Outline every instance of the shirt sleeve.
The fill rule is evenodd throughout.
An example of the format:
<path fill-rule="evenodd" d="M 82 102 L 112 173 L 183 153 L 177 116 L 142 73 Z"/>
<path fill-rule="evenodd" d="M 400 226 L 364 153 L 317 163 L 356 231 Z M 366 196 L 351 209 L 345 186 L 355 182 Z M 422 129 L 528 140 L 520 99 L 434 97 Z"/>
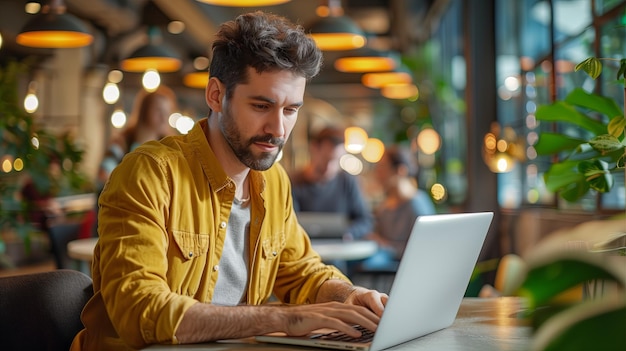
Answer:
<path fill-rule="evenodd" d="M 168 264 L 167 258 L 169 238 L 166 228 L 170 198 L 167 173 L 150 157 L 136 153 L 128 155 L 113 172 L 100 197 L 99 224 L 99 255 L 98 266 L 101 276 L 98 283 L 94 278 L 94 288 L 100 288 L 103 301 L 111 322 L 121 338 L 131 346 L 139 348 L 147 344 L 158 343 L 170 343 L 175 341 L 174 333 L 186 310 L 197 301 L 189 297 L 172 292 L 167 282 Z"/>

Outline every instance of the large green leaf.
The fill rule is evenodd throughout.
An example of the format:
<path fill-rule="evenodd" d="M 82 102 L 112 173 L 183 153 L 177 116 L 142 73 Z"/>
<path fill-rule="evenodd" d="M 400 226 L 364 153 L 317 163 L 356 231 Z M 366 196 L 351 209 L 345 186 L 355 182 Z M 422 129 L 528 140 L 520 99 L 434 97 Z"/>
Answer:
<path fill-rule="evenodd" d="M 539 106 L 535 115 L 537 119 L 550 122 L 562 122 L 574 124 L 590 132 L 595 135 L 605 134 L 607 133 L 607 129 L 606 125 L 585 115 L 579 111 L 573 106 L 563 101 L 559 101 L 552 104 Z"/>
<path fill-rule="evenodd" d="M 538 155 L 550 155 L 557 154 L 564 151 L 576 149 L 579 145 L 586 142 L 586 140 L 578 139 L 574 138 L 561 134 L 555 133 L 545 132 L 541 133 L 538 141 L 534 146 L 535 149 Z"/>
<path fill-rule="evenodd" d="M 608 162 L 597 159 L 592 161 L 583 161 L 579 163 L 578 168 L 580 173 L 584 174 L 586 181 L 592 189 L 601 192 L 608 192 L 612 188 L 614 181 L 612 174 L 608 171 Z"/>
<path fill-rule="evenodd" d="M 559 351 L 566 350 L 570 351 L 599 350 L 607 351 L 614 350 L 623 350 L 626 339 L 624 331 L 626 327 L 626 301 L 622 299 L 603 299 L 595 301 L 590 301 L 576 305 L 557 314 L 545 322 L 534 335 L 530 350 L 535 351 Z"/>
<path fill-rule="evenodd" d="M 611 119 L 616 116 L 623 116 L 623 112 L 614 99 L 591 93 L 588 92 L 581 88 L 576 88 L 571 92 L 569 93 L 565 99 L 566 102 L 572 105 L 582 107 L 594 111 L 599 112 Z"/>
<path fill-rule="evenodd" d="M 624 145 L 619 141 L 619 139 L 612 135 L 604 134 L 592 138 L 589 142 L 592 147 L 603 155 L 611 152 L 624 149 Z"/>
<path fill-rule="evenodd" d="M 544 175 L 544 179 L 547 187 L 551 192 L 556 192 L 572 183 L 584 182 L 584 175 L 578 172 L 578 161 L 563 161 L 563 162 L 552 165 Z"/>

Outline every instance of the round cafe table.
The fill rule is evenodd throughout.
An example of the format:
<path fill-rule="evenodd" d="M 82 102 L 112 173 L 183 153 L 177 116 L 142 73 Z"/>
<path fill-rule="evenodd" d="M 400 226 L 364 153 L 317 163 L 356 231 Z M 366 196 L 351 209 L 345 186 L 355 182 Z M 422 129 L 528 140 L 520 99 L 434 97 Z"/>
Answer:
<path fill-rule="evenodd" d="M 337 240 L 325 240 L 317 239 L 312 241 L 313 247 L 324 261 L 347 261 L 364 259 L 374 254 L 377 249 L 377 244 L 373 241 L 353 241 L 345 242 Z M 98 239 L 99 238 L 87 238 L 70 241 L 67 245 L 68 256 L 80 262 L 82 266 L 88 267 L 93 257 L 93 251 Z M 85 271 L 83 267 L 80 271 Z"/>

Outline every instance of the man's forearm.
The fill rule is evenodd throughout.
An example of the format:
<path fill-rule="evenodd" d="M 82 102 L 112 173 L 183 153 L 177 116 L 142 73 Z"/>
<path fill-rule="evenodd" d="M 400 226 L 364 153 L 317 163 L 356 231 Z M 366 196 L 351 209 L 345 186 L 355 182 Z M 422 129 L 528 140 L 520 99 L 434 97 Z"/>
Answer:
<path fill-rule="evenodd" d="M 316 299 L 316 303 L 331 302 L 329 301 L 345 302 L 346 300 L 356 289 L 353 285 L 343 280 L 339 279 L 329 279 L 322 284 L 317 294 Z"/>
<path fill-rule="evenodd" d="M 186 312 L 176 332 L 176 336 L 179 343 L 195 343 L 219 340 L 224 339 L 233 339 L 245 337 L 252 335 L 259 335 L 283 329 L 279 314 L 270 312 L 270 306 L 238 306 L 232 307 L 218 306 L 202 303 L 196 303 L 190 308 Z"/>

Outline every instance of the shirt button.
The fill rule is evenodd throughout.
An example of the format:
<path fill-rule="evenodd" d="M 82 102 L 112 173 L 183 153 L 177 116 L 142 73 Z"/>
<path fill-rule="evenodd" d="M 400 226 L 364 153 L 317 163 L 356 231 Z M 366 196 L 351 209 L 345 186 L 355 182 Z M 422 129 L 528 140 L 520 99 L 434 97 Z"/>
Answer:
<path fill-rule="evenodd" d="M 221 228 L 226 228 L 227 224 L 226 222 L 221 222 L 220 225 Z"/>
<path fill-rule="evenodd" d="M 219 271 L 219 265 L 215 265 L 214 267 L 213 265 L 213 271 L 215 272 Z"/>
<path fill-rule="evenodd" d="M 190 251 L 188 254 L 190 258 L 193 257 L 193 252 Z"/>

